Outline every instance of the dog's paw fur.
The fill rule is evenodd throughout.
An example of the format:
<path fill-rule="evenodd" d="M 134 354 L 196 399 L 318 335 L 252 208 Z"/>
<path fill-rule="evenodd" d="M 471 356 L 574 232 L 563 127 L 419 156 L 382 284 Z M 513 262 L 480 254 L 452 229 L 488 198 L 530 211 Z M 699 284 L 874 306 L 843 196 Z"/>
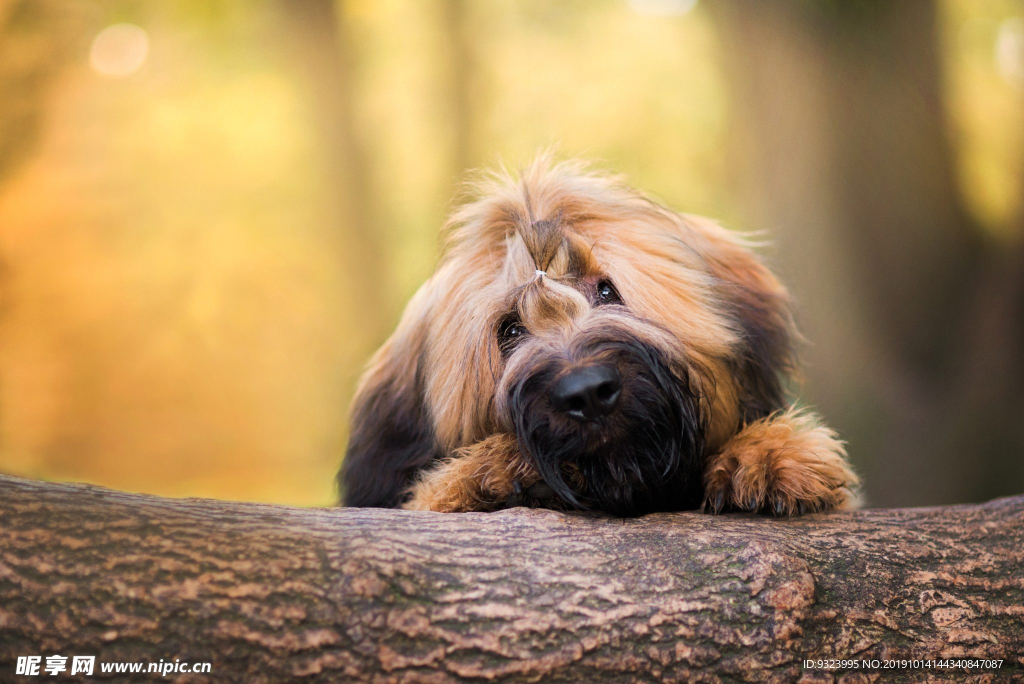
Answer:
<path fill-rule="evenodd" d="M 497 434 L 457 451 L 454 455 L 422 473 L 409 491 L 408 498 L 403 509 L 448 512 L 489 511 L 507 507 L 517 496 L 530 491 L 541 478 L 519 456 L 519 449 L 514 437 L 504 434 Z"/>
<path fill-rule="evenodd" d="M 852 506 L 855 502 L 854 490 L 860 482 L 848 465 L 843 444 L 832 430 L 818 424 L 813 414 L 790 410 L 749 424 L 727 443 L 721 452 L 712 458 L 705 473 L 705 492 L 704 511 L 715 513 L 730 510 L 770 513 L 776 515 L 789 516 Z"/>

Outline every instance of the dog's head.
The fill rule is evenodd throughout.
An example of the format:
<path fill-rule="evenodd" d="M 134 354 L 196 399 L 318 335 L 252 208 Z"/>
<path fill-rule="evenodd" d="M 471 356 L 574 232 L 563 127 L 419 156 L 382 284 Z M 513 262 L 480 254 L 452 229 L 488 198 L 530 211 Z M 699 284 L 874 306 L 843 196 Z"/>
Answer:
<path fill-rule="evenodd" d="M 703 456 L 720 445 L 745 422 L 783 407 L 781 382 L 791 368 L 792 323 L 785 290 L 739 238 L 705 219 L 676 214 L 611 180 L 569 164 L 553 165 L 543 157 L 515 179 L 503 175 L 478 186 L 479 198 L 458 210 L 450 223 L 445 255 L 439 268 L 411 301 L 395 334 L 377 354 L 357 394 L 349 452 L 341 476 L 349 505 L 393 505 L 416 472 L 442 455 L 496 433 L 514 434 L 524 455 L 567 505 L 626 514 L 699 505 Z"/>

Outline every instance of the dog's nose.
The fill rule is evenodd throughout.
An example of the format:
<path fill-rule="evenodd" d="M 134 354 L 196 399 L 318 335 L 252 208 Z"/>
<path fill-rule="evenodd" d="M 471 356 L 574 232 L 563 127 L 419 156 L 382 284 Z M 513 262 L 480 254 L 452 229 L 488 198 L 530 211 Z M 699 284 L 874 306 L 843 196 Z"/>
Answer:
<path fill-rule="evenodd" d="M 602 365 L 578 368 L 571 371 L 558 380 L 551 388 L 550 397 L 553 407 L 574 420 L 585 422 L 595 421 L 600 417 L 610 414 L 616 408 L 621 392 L 621 382 L 619 374 L 614 367 Z"/>

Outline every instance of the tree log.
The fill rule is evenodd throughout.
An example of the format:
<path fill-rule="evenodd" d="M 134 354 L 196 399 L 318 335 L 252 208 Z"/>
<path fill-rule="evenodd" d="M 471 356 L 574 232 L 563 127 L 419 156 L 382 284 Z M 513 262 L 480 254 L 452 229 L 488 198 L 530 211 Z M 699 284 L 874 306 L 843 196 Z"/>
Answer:
<path fill-rule="evenodd" d="M 97 655 L 97 664 L 120 661 L 212 662 L 209 675 L 177 675 L 180 681 L 279 681 L 302 677 L 314 680 L 399 682 L 498 681 L 821 681 L 1024 680 L 1024 495 L 979 505 L 828 513 L 789 519 L 687 512 L 626 519 L 519 508 L 491 514 L 446 514 L 372 509 L 311 509 L 194 499 L 173 500 L 97 488 L 0 477 L 0 681 L 13 681 L 17 656 Z M 919 660 L 951 658 L 1002 659 L 1001 668 L 907 669 L 812 669 L 803 665 L 807 659 Z M 130 680 L 161 679 L 159 674 L 142 674 Z"/>

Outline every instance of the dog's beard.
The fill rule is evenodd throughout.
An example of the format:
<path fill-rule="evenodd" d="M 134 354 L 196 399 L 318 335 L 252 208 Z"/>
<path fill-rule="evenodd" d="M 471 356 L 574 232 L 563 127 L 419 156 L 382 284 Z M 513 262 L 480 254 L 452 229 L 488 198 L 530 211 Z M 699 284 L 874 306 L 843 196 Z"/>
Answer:
<path fill-rule="evenodd" d="M 701 495 L 701 458 L 704 428 L 699 403 L 685 369 L 673 369 L 656 348 L 638 341 L 616 341 L 596 345 L 589 351 L 614 362 L 623 378 L 622 396 L 616 411 L 596 422 L 580 424 L 552 410 L 547 392 L 561 365 L 557 361 L 543 362 L 512 388 L 508 404 L 521 450 L 558 497 L 569 507 L 604 511 L 622 515 L 635 515 L 658 510 L 678 510 L 698 507 Z"/>

